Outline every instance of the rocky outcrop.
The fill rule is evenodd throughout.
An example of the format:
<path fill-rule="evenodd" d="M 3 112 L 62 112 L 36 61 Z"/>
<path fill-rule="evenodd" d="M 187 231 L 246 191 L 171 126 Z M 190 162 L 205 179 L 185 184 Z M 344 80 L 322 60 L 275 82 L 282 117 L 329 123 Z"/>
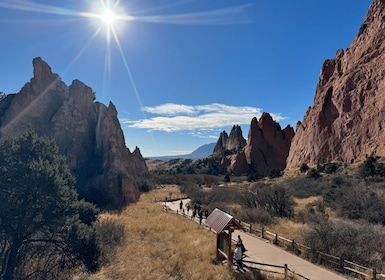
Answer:
<path fill-rule="evenodd" d="M 314 99 L 314 105 L 308 109 L 302 122 L 298 122 L 296 129 L 296 134 L 293 140 L 287 162 L 287 168 L 296 168 L 302 164 L 315 165 L 321 160 L 351 162 L 357 159 L 363 159 L 366 155 L 375 154 L 379 156 L 385 156 L 385 96 L 385 0 L 374 0 L 371 5 L 360 28 L 356 37 L 348 49 L 337 51 L 335 58 L 326 60 L 322 67 Z"/>
<path fill-rule="evenodd" d="M 75 79 L 69 87 L 63 82 L 57 74 L 53 74 L 49 65 L 40 58 L 34 58 L 33 63 L 33 78 L 23 86 L 19 93 L 7 95 L 7 97 L 0 101 L 0 137 L 21 135 L 28 129 L 33 129 L 38 134 L 55 140 L 59 147 L 60 152 L 65 155 L 71 170 L 78 180 L 76 186 L 80 195 L 92 201 L 104 206 L 120 207 L 129 202 L 136 201 L 139 194 L 135 181 L 139 176 L 147 172 L 147 166 L 137 147 L 132 154 L 125 145 L 124 136 L 119 123 L 115 106 L 110 102 L 107 108 L 104 104 L 95 101 L 95 95 L 91 88 Z"/>
<path fill-rule="evenodd" d="M 232 154 L 241 151 L 244 146 L 246 145 L 246 141 L 243 137 L 241 127 L 238 125 L 234 125 L 231 131 L 229 137 L 226 132 L 226 131 L 221 132 L 220 136 L 214 148 L 213 154 L 220 155 L 227 152 Z"/>
<path fill-rule="evenodd" d="M 282 130 L 279 124 L 273 120 L 269 113 L 263 113 L 259 121 L 255 118 L 252 119 L 248 135 L 247 144 L 237 153 L 224 156 L 221 161 L 223 167 L 227 168 L 227 170 L 237 176 L 248 173 L 257 173 L 264 176 L 270 169 L 285 169 L 287 156 L 289 152 L 291 141 L 294 135 L 294 131 L 292 127 L 288 126 Z M 222 141 L 221 138 L 218 142 Z"/>

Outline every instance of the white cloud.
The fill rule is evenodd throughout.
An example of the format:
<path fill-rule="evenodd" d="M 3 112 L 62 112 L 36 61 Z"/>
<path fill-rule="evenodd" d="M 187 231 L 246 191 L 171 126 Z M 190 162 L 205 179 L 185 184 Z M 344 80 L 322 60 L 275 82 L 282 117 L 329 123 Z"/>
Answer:
<path fill-rule="evenodd" d="M 139 120 L 135 120 L 121 119 L 122 123 L 126 125 L 130 128 L 136 128 L 169 132 L 186 131 L 194 131 L 196 136 L 202 137 L 196 131 L 214 130 L 225 127 L 232 126 L 236 124 L 241 125 L 250 124 L 253 117 L 259 118 L 262 113 L 262 109 L 248 106 L 230 106 L 223 104 L 216 103 L 204 105 L 191 106 L 180 104 L 167 103 L 158 106 L 150 107 L 143 107 L 142 110 L 155 116 Z M 279 114 L 270 114 L 276 122 L 286 119 Z M 206 136 L 210 136 L 208 132 Z"/>
<path fill-rule="evenodd" d="M 173 116 L 180 114 L 191 115 L 195 114 L 195 107 L 181 104 L 165 103 L 167 104 L 164 104 L 152 107 L 144 107 L 143 106 L 142 111 L 149 113 L 160 115 Z"/>

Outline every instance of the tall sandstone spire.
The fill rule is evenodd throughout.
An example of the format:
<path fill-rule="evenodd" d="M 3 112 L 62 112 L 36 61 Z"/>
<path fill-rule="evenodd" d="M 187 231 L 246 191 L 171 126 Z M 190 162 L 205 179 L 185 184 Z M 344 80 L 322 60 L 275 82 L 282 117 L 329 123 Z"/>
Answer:
<path fill-rule="evenodd" d="M 219 155 L 227 151 L 229 151 L 233 153 L 236 153 L 242 150 L 242 148 L 246 145 L 246 141 L 243 137 L 241 127 L 238 125 L 234 125 L 229 135 L 224 131 L 220 133 L 220 136 L 214 148 L 213 153 Z"/>
<path fill-rule="evenodd" d="M 217 152 L 232 151 L 230 154 L 226 153 L 222 154 L 221 162 L 222 166 L 232 173 L 237 176 L 250 173 L 258 173 L 262 175 L 266 174 L 270 169 L 279 169 L 283 170 L 285 167 L 291 141 L 294 135 L 294 131 L 292 127 L 288 126 L 282 130 L 279 124 L 272 119 L 271 115 L 267 113 L 263 113 L 259 120 L 254 117 L 251 121 L 247 142 L 242 136 L 241 130 L 239 126 L 234 126 L 228 138 L 226 132 L 222 132 L 216 146 Z"/>
<path fill-rule="evenodd" d="M 362 159 L 367 155 L 374 153 L 380 156 L 385 156 L 385 26 L 385 0 L 374 0 L 371 5 L 355 38 L 347 50 L 338 50 L 334 59 L 326 60 L 322 67 L 314 99 L 314 105 L 308 109 L 302 122 L 298 122 L 287 161 L 287 168 L 296 168 L 303 163 L 314 165 L 321 160 L 331 161 L 336 160 L 348 162 L 358 159 Z"/>
<path fill-rule="evenodd" d="M 56 142 L 61 153 L 66 156 L 70 169 L 77 179 L 76 187 L 81 196 L 102 206 L 107 206 L 116 208 L 137 200 L 139 193 L 135 181 L 139 176 L 147 172 L 147 167 L 138 148 L 132 154 L 125 144 L 124 136 L 119 123 L 115 106 L 110 102 L 107 108 L 104 104 L 95 101 L 95 95 L 91 88 L 75 79 L 69 87 L 63 82 L 57 74 L 52 73 L 48 64 L 40 58 L 33 59 L 34 77 L 16 94 L 10 94 L 0 101 L 0 138 L 7 136 L 19 136 L 29 129 L 33 129 L 38 135 L 48 137 Z"/>

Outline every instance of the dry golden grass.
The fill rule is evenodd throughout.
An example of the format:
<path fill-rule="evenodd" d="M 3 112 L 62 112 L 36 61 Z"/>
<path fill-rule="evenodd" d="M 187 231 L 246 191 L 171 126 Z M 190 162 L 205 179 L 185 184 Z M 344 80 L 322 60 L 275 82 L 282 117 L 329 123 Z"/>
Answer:
<path fill-rule="evenodd" d="M 307 228 L 307 224 L 298 223 L 294 222 L 294 221 L 283 218 L 279 218 L 276 223 L 267 227 L 266 226 L 266 230 L 271 231 L 269 232 L 277 233 L 281 236 L 288 239 L 294 240 L 298 240 L 300 237 L 302 232 Z"/>
<path fill-rule="evenodd" d="M 126 235 L 125 242 L 117 253 L 113 261 L 107 267 L 103 267 L 99 272 L 89 277 L 90 280 L 120 279 L 222 279 L 232 279 L 230 270 L 225 266 L 212 264 L 215 255 L 216 237 L 213 233 L 203 229 L 196 223 L 177 215 L 165 212 L 159 204 L 153 202 L 155 198 L 163 198 L 171 192 L 173 196 L 180 195 L 176 188 L 166 187 L 142 195 L 139 202 L 128 207 L 119 215 L 103 214 L 102 218 L 117 219 L 125 225 Z"/>

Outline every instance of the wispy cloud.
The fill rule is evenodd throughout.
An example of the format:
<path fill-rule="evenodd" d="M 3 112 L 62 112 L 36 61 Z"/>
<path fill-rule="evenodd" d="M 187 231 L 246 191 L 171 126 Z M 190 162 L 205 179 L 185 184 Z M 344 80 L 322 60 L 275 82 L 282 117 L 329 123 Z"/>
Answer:
<path fill-rule="evenodd" d="M 196 136 L 202 135 L 198 131 L 214 130 L 225 127 L 232 126 L 236 124 L 241 125 L 250 124 L 253 117 L 259 118 L 263 112 L 260 108 L 245 106 L 230 106 L 223 104 L 216 103 L 204 105 L 191 106 L 180 104 L 168 103 L 152 107 L 143 107 L 142 110 L 147 113 L 153 115 L 147 118 L 138 120 L 121 119 L 121 122 L 129 128 L 134 128 L 172 132 L 184 131 Z M 271 114 L 274 120 L 278 122 L 284 119 L 280 114 Z"/>

